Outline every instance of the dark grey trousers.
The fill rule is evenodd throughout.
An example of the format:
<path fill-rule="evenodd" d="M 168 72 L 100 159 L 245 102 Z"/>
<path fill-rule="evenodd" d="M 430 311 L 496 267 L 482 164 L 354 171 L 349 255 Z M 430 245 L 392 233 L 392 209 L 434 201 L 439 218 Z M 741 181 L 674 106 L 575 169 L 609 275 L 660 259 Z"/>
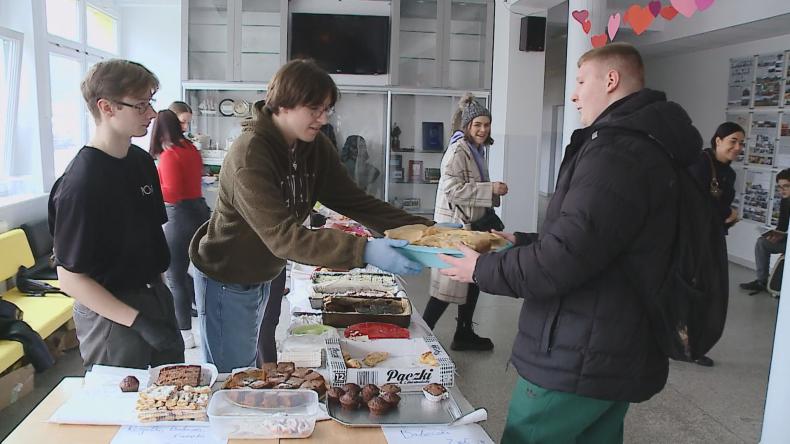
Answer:
<path fill-rule="evenodd" d="M 166 206 L 168 221 L 163 227 L 169 250 L 171 259 L 169 268 L 165 273 L 167 284 L 173 295 L 177 320 L 180 330 L 191 330 L 191 307 L 195 298 L 193 278 L 188 275 L 189 260 L 188 253 L 189 244 L 196 231 L 209 217 L 210 211 L 204 199 L 200 199 L 184 200 L 174 205 L 168 204 Z"/>
<path fill-rule="evenodd" d="M 75 300 L 73 313 L 79 345 L 85 368 L 89 370 L 95 364 L 145 369 L 149 366 L 156 366 L 169 363 L 184 363 L 184 344 L 180 334 L 173 328 L 173 349 L 162 351 L 155 350 L 136 332 L 130 328 L 114 322 L 97 314 Z M 172 295 L 160 278 L 149 287 L 130 291 L 115 292 L 114 296 L 149 317 L 176 326 L 176 321 Z"/>
<path fill-rule="evenodd" d="M 278 324 L 281 312 L 282 299 L 286 281 L 286 269 L 284 268 L 278 276 L 271 281 L 269 298 L 264 313 L 263 319 L 259 329 L 257 362 L 259 366 L 267 362 L 277 362 L 277 353 L 275 337 L 275 331 Z"/>

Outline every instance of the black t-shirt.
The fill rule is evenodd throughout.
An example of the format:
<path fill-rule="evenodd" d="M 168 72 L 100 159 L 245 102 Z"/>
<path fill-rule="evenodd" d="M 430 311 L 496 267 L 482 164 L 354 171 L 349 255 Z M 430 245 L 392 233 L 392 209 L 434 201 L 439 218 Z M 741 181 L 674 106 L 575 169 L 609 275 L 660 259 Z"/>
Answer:
<path fill-rule="evenodd" d="M 131 145 L 125 158 L 119 159 L 93 147 L 85 146 L 77 154 L 64 173 L 54 184 L 49 199 L 49 226 L 54 239 L 54 251 L 57 264 L 72 272 L 86 274 L 111 291 L 141 288 L 167 269 L 170 259 L 169 252 L 161 225 L 165 223 L 167 219 L 157 171 L 152 157 L 139 147 Z"/>

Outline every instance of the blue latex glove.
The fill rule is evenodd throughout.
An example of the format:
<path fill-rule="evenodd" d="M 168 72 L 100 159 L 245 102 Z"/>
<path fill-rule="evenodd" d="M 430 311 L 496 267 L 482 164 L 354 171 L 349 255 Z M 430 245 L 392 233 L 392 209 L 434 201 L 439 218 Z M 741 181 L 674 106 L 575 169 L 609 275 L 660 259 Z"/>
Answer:
<path fill-rule="evenodd" d="M 435 226 L 444 228 L 448 228 L 459 229 L 463 228 L 463 224 L 459 223 L 445 222 L 436 222 Z"/>
<path fill-rule="evenodd" d="M 385 271 L 400 275 L 414 275 L 420 273 L 423 267 L 420 263 L 415 262 L 402 255 L 395 247 L 402 247 L 408 245 L 408 241 L 383 238 L 375 238 L 368 241 L 364 252 L 363 259 L 366 263 L 373 265 Z"/>

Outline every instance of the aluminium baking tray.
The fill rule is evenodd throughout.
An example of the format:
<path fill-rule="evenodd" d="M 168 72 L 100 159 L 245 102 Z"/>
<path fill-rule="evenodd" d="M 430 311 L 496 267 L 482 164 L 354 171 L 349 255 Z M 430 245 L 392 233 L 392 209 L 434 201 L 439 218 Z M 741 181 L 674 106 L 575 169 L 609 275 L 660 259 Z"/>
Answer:
<path fill-rule="evenodd" d="M 336 421 L 344 425 L 352 427 L 410 426 L 448 425 L 475 410 L 460 393 L 456 387 L 452 387 L 448 389 L 450 395 L 447 399 L 437 402 L 428 401 L 421 391 L 399 393 L 401 400 L 397 408 L 392 409 L 383 415 L 379 416 L 371 414 L 365 406 L 355 410 L 344 409 L 340 404 L 328 403 L 327 408 L 328 414 Z"/>

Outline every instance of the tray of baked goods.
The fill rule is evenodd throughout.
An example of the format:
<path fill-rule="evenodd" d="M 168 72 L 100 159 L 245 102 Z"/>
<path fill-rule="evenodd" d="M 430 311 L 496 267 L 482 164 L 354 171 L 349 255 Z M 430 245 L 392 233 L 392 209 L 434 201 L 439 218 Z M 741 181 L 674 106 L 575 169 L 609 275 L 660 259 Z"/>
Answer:
<path fill-rule="evenodd" d="M 327 393 L 327 411 L 331 418 L 345 425 L 355 427 L 400 426 L 449 425 L 472 410 L 461 407 L 449 389 L 438 383 L 423 385 L 419 391 L 405 391 L 397 384 L 389 383 L 378 386 L 374 384 L 359 385 L 355 383 L 347 383 L 337 387 L 332 387 Z"/>
<path fill-rule="evenodd" d="M 356 271 L 348 272 L 326 271 L 316 271 L 311 276 L 311 286 L 309 296 L 311 307 L 315 309 L 322 309 L 326 297 L 345 297 L 364 298 L 381 300 L 388 299 L 407 298 L 406 293 L 397 282 L 397 278 L 393 274 L 381 272 L 364 272 Z"/>
<path fill-rule="evenodd" d="M 321 307 L 322 311 L 323 324 L 335 327 L 343 327 L 364 322 L 384 322 L 407 328 L 410 323 L 412 312 L 411 304 L 408 298 L 378 298 L 336 295 L 328 295 L 323 298 Z"/>
<path fill-rule="evenodd" d="M 255 368 L 237 369 L 226 379 L 221 388 L 224 390 L 243 389 L 306 389 L 315 391 L 319 397 L 323 397 L 327 389 L 325 378 L 318 372 L 312 369 L 303 367 L 296 367 L 293 362 L 280 362 L 276 363 L 264 363 L 261 368 Z"/>
<path fill-rule="evenodd" d="M 449 265 L 442 261 L 438 255 L 444 254 L 463 258 L 463 254 L 457 247 L 460 243 L 480 253 L 499 252 L 512 247 L 512 243 L 494 233 L 465 230 L 461 229 L 413 224 L 385 231 L 385 236 L 392 239 L 408 240 L 409 244 L 403 247 L 399 247 L 404 255 L 428 267 L 435 268 L 447 268 Z"/>

